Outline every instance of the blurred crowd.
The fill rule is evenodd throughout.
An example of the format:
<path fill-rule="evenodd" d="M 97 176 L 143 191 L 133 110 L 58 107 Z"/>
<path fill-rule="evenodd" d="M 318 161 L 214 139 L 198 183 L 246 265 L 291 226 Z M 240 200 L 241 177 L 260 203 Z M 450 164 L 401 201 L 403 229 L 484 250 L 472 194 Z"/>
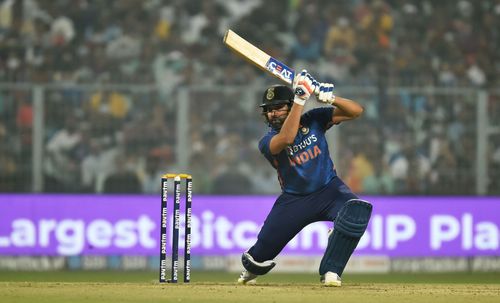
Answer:
<path fill-rule="evenodd" d="M 417 84 L 499 86 L 500 2 L 496 0 L 445 0 L 441 1 L 397 0 L 341 0 L 337 1 L 317 0 L 279 0 L 268 2 L 261 0 L 216 0 L 212 1 L 152 0 L 141 1 L 131 0 L 109 1 L 97 0 L 4 0 L 0 4 L 1 81 L 50 82 L 85 82 L 142 83 L 160 82 L 165 89 L 186 84 L 248 83 L 247 71 L 242 74 L 239 62 L 221 50 L 221 38 L 227 28 L 233 28 L 245 37 L 295 67 L 307 67 L 323 78 L 333 80 L 339 84 L 374 84 L 381 81 L 396 85 Z"/>
<path fill-rule="evenodd" d="M 279 187 L 274 173 L 256 149 L 256 141 L 266 129 L 257 112 L 260 93 L 245 94 L 244 85 L 257 93 L 273 81 L 223 47 L 221 39 L 226 29 L 231 28 L 272 55 L 297 68 L 306 68 L 321 81 L 332 81 L 341 92 L 343 87 L 375 87 L 377 93 L 358 92 L 345 96 L 360 101 L 366 107 L 365 118 L 340 127 L 339 161 L 336 165 L 341 175 L 356 192 L 375 194 L 475 194 L 476 128 L 476 96 L 453 93 L 453 88 L 477 88 L 489 90 L 500 86 L 500 0 L 425 1 L 371 0 L 316 1 L 282 0 L 266 2 L 262 0 L 169 1 L 103 0 L 5 0 L 0 2 L 0 83 L 33 83 L 67 85 L 65 89 L 44 90 L 45 109 L 44 156 L 43 166 L 45 191 L 66 192 L 156 192 L 161 172 L 176 170 L 177 127 L 176 104 L 180 87 L 199 88 L 190 92 L 189 133 L 190 150 L 189 168 L 198 180 L 197 190 L 202 193 L 277 193 Z M 12 91 L 0 88 L 0 191 L 29 191 L 31 184 L 33 125 L 32 91 L 20 89 Z M 488 149 L 491 179 L 488 192 L 495 193 L 500 179 L 500 141 L 495 139 Z M 145 92 L 129 89 L 76 89 L 68 85 L 98 83 L 104 87 L 109 84 L 156 84 L 159 89 Z M 407 91 L 389 92 L 392 87 L 429 87 L 451 88 L 447 96 Z M 498 93 L 491 93 L 488 101 L 490 117 L 500 117 Z M 240 92 L 220 92 L 217 87 L 241 86 Z"/>

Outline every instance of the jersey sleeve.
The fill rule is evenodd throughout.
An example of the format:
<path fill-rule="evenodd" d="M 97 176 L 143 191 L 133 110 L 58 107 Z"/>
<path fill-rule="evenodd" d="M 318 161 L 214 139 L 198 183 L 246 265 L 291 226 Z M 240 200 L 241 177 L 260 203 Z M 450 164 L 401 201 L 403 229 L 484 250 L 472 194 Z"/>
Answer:
<path fill-rule="evenodd" d="M 273 166 L 274 167 L 273 155 L 271 154 L 270 147 L 270 142 L 272 138 L 275 134 L 272 132 L 270 132 L 264 136 L 259 142 L 259 149 L 260 151 Z"/>
<path fill-rule="evenodd" d="M 319 107 L 321 108 L 316 108 L 311 110 L 307 112 L 303 115 L 303 121 L 308 124 L 313 123 L 318 123 L 325 131 L 331 127 L 333 125 L 332 120 L 334 109 L 333 107 Z"/>

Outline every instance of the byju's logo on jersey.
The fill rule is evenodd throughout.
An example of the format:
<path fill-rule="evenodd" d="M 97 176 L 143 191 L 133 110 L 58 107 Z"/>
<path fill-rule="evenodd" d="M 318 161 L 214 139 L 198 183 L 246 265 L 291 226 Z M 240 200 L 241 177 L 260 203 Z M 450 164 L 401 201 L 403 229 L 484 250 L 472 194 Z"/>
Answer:
<path fill-rule="evenodd" d="M 266 68 L 275 75 L 287 82 L 291 83 L 293 79 L 294 74 L 293 70 L 279 61 L 271 57 L 267 63 L 266 64 Z"/>

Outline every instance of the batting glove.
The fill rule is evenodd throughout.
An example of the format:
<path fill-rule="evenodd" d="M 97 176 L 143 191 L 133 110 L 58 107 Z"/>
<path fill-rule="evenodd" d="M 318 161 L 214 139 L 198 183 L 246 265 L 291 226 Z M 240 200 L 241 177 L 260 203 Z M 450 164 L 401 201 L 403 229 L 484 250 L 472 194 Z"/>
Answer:
<path fill-rule="evenodd" d="M 315 87 L 320 84 L 305 70 L 302 70 L 300 74 L 294 79 L 293 87 L 295 96 L 293 102 L 303 106 L 308 99 L 309 99 L 311 94 L 314 93 Z"/>
<path fill-rule="evenodd" d="M 336 98 L 333 91 L 334 89 L 334 84 L 328 83 L 320 83 L 319 88 L 319 94 L 317 95 L 318 101 L 324 103 L 332 105 L 335 103 L 335 98 Z"/>

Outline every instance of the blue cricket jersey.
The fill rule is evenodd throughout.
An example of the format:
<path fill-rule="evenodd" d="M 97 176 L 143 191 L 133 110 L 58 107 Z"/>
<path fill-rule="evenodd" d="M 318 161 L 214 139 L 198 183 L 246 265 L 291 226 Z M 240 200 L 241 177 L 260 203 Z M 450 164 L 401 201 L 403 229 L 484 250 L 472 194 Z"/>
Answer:
<path fill-rule="evenodd" d="M 259 142 L 259 148 L 261 152 L 277 171 L 282 190 L 284 192 L 292 194 L 308 194 L 318 190 L 329 184 L 336 175 L 333 162 L 330 156 L 325 134 L 331 125 L 333 111 L 333 107 L 325 107 L 311 110 L 305 113 L 301 116 L 299 129 L 293 144 L 289 146 L 275 156 L 271 154 L 269 146 L 272 137 L 279 133 L 272 128 Z"/>

